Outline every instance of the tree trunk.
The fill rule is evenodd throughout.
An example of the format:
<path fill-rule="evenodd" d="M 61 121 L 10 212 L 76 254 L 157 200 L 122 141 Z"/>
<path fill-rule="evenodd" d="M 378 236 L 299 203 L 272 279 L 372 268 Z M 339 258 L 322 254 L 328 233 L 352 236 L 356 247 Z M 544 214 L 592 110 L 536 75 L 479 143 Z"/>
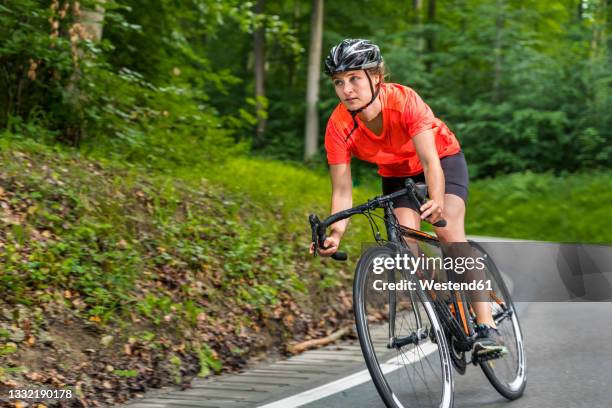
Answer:
<path fill-rule="evenodd" d="M 459 97 L 461 101 L 465 103 L 469 100 L 468 92 L 466 92 L 467 88 L 468 88 L 467 84 L 468 82 L 467 78 L 468 70 L 464 68 L 465 69 L 461 69 L 460 84 L 460 92 Z M 459 4 L 461 12 L 460 23 L 460 35 L 461 41 L 464 41 L 467 26 L 465 17 L 466 11 L 466 0 L 460 0 Z"/>
<path fill-rule="evenodd" d="M 591 61 L 593 62 L 597 60 L 601 57 L 605 56 L 606 52 L 607 38 L 606 34 L 607 18 L 607 0 L 601 0 L 595 5 L 594 20 L 592 26 L 591 49 Z"/>
<path fill-rule="evenodd" d="M 306 106 L 305 143 L 304 159 L 306 160 L 312 157 L 318 151 L 318 113 L 317 109 L 321 63 L 323 20 L 323 14 L 324 4 L 323 0 L 312 0 L 312 8 L 310 42 L 308 72 Z"/>
<path fill-rule="evenodd" d="M 254 31 L 254 67 L 256 108 L 257 124 L 256 133 L 254 143 L 254 147 L 262 147 L 264 144 L 263 135 L 265 131 L 266 123 L 265 89 L 265 27 L 262 26 Z M 261 15 L 264 11 L 265 4 L 265 0 L 257 0 L 255 7 L 255 14 Z"/>
<path fill-rule="evenodd" d="M 504 0 L 497 0 L 497 7 L 496 24 L 494 46 L 494 69 L 493 92 L 493 102 L 499 102 L 501 98 L 500 91 L 502 75 L 502 55 L 503 39 L 504 17 Z"/>
<path fill-rule="evenodd" d="M 85 9 L 81 10 L 79 21 L 83 28 L 83 37 L 96 43 L 102 39 L 103 29 L 103 22 L 105 14 L 105 10 L 103 5 L 107 0 L 98 0 L 97 4 L 94 10 Z"/>
<path fill-rule="evenodd" d="M 412 1 L 413 11 L 413 16 L 412 20 L 413 24 L 418 25 L 420 24 L 421 20 L 421 18 L 422 0 L 414 0 Z"/>
<path fill-rule="evenodd" d="M 604 15 L 603 13 L 605 19 L 603 27 L 603 34 L 602 32 L 603 43 L 605 46 L 605 54 L 609 53 L 612 45 L 612 35 L 610 35 L 609 30 L 608 24 L 610 24 L 612 11 L 608 4 L 608 0 L 605 0 L 604 3 Z"/>
<path fill-rule="evenodd" d="M 414 32 L 416 32 L 416 38 L 415 36 L 416 44 L 416 48 L 421 56 L 425 53 L 426 46 L 426 42 L 424 37 L 422 12 L 423 6 L 423 0 L 412 0 L 412 12 L 413 14 L 412 19 L 412 23 L 414 27 Z"/>
<path fill-rule="evenodd" d="M 104 4 L 107 0 L 97 0 L 96 5 L 94 9 L 81 9 L 78 1 L 72 2 L 72 10 L 75 22 L 69 30 L 71 48 L 74 65 L 74 71 L 70 78 L 66 87 L 66 91 L 69 96 L 69 100 L 77 117 L 76 120 L 66 124 L 63 135 L 59 138 L 73 145 L 79 145 L 81 140 L 86 136 L 85 114 L 82 107 L 86 105 L 86 96 L 79 88 L 78 84 L 82 74 L 79 63 L 85 56 L 78 45 L 80 41 L 85 40 L 96 42 L 100 41 L 102 37 L 103 25 L 105 14 Z"/>
<path fill-rule="evenodd" d="M 433 25 L 435 24 L 436 4 L 436 0 L 429 0 L 428 3 L 427 16 L 427 20 L 428 30 L 426 36 L 425 44 L 426 58 L 426 72 L 431 72 L 433 64 L 432 58 L 435 51 L 435 34 Z"/>
<path fill-rule="evenodd" d="M 302 25 L 300 20 L 301 18 L 301 0 L 294 0 L 293 7 L 293 23 L 292 25 L 297 37 L 301 38 L 300 34 Z M 289 66 L 288 73 L 289 71 L 289 87 L 293 89 L 296 85 L 297 77 L 298 77 L 297 72 L 296 60 L 294 56 L 292 56 Z"/>

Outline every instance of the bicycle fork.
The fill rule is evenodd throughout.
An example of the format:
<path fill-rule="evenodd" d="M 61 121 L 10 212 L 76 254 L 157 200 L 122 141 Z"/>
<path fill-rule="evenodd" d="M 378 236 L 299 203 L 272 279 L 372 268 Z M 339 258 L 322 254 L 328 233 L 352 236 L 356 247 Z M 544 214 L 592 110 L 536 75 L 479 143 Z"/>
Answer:
<path fill-rule="evenodd" d="M 416 330 L 411 333 L 407 336 L 397 337 L 395 331 L 395 325 L 397 314 L 397 296 L 395 290 L 390 290 L 389 292 L 389 340 L 387 346 L 388 349 L 398 348 L 411 344 L 418 345 L 419 342 L 429 337 L 429 330 L 422 326 L 422 322 L 419 309 L 415 300 L 415 293 L 411 290 L 408 291 L 413 314 L 415 318 Z M 390 242 L 398 242 L 398 240 L 403 239 L 397 232 L 393 222 L 392 221 L 395 216 L 391 205 L 385 208 L 385 214 L 387 237 Z M 395 270 L 389 270 L 387 273 L 389 283 L 396 282 L 395 277 Z"/>
<path fill-rule="evenodd" d="M 395 334 L 395 324 L 397 311 L 396 306 L 397 304 L 395 291 L 389 291 L 389 341 L 387 345 L 389 349 L 397 348 L 397 349 L 410 344 L 418 345 L 420 341 L 429 337 L 429 330 L 422 325 L 420 311 L 415 300 L 415 295 L 413 291 L 409 291 L 409 295 L 411 303 L 412 311 L 415 317 L 416 331 L 414 331 L 407 336 L 401 337 L 397 337 Z M 394 279 L 394 271 L 388 271 L 389 278 Z"/>

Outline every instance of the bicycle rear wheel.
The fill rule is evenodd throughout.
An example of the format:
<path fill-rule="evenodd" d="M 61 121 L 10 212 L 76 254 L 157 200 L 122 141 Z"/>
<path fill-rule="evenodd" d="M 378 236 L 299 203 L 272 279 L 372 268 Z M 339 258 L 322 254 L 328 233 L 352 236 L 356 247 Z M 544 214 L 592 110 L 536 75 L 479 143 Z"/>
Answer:
<path fill-rule="evenodd" d="M 416 282 L 414 290 L 391 290 L 387 284 L 414 281 L 406 271 L 385 269 L 381 274 L 374 273 L 375 258 L 394 258 L 396 252 L 392 243 L 386 246 L 375 246 L 365 250 L 357 265 L 354 286 L 354 309 L 359 340 L 365 360 L 373 381 L 386 406 L 390 408 L 431 407 L 449 408 L 453 406 L 453 371 L 446 339 L 442 326 L 434 310 L 433 306 Z"/>
<path fill-rule="evenodd" d="M 488 297 L 494 319 L 498 329 L 509 352 L 507 355 L 497 359 L 481 362 L 480 365 L 485 375 L 496 390 L 505 397 L 511 400 L 517 399 L 523 394 L 526 384 L 526 358 L 524 350 L 524 342 L 517 314 L 509 292 L 498 269 L 492 259 L 480 245 L 470 240 L 471 246 L 476 250 L 475 257 L 483 257 L 485 261 L 487 276 L 491 281 L 492 290 Z"/>

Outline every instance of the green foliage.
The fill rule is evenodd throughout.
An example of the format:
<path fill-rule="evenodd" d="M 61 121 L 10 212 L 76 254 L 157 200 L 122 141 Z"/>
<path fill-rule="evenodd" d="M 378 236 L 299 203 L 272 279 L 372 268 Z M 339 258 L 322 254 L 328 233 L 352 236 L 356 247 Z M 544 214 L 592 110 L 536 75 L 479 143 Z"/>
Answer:
<path fill-rule="evenodd" d="M 470 191 L 470 201 L 467 215 L 466 228 L 469 234 L 563 242 L 612 243 L 612 236 L 605 220 L 612 209 L 612 194 L 609 187 L 612 182 L 612 173 L 587 173 L 563 177 L 557 177 L 551 174 L 536 174 L 527 172 L 522 174 L 514 174 L 490 180 L 482 180 L 472 184 Z"/>
<path fill-rule="evenodd" d="M 27 1 L 2 7 L 0 15 L 2 46 L 0 50 L 0 68 L 7 73 L 0 81 L 0 91 L 7 104 L 0 104 L 0 126 L 19 137 L 30 137 L 46 142 L 60 141 L 83 146 L 85 150 L 104 157 L 112 155 L 121 160 L 144 163 L 157 168 L 180 165 L 198 166 L 209 165 L 229 155 L 244 151 L 247 144 L 234 147 L 234 130 L 252 126 L 254 105 L 239 112 L 221 116 L 210 103 L 208 91 L 225 92 L 227 85 L 241 81 L 226 70 L 216 70 L 202 53 L 202 39 L 212 35 L 223 25 L 223 18 L 228 17 L 246 31 L 257 22 L 252 13 L 245 15 L 245 4 L 195 0 L 179 2 L 161 2 L 160 7 L 150 7 L 137 1 L 118 4 L 107 0 L 104 5 L 104 36 L 101 42 L 94 42 L 79 34 L 82 13 L 78 11 L 77 2 L 53 3 L 46 7 L 35 1 Z M 270 25 L 287 46 L 294 45 L 287 27 L 277 19 L 271 19 Z M 92 10 L 97 2 L 93 0 L 81 4 L 82 8 Z M 152 13 L 140 13 L 145 8 Z"/>
<path fill-rule="evenodd" d="M 200 371 L 198 375 L 200 377 L 205 377 L 210 374 L 211 370 L 215 372 L 215 373 L 219 373 L 222 368 L 222 365 L 211 348 L 207 344 L 203 344 L 200 349 L 199 354 Z"/>
<path fill-rule="evenodd" d="M 47 5 L 30 0 L 3 4 L 0 9 L 0 67 L 5 74 L 0 76 L 0 126 L 23 138 L 82 145 L 84 151 L 102 157 L 147 164 L 151 168 L 207 166 L 248 151 L 257 119 L 253 77 L 253 31 L 266 29 L 266 95 L 259 100 L 266 108 L 267 130 L 256 146 L 258 154 L 283 159 L 302 160 L 307 65 L 305 56 L 310 34 L 310 4 L 267 0 L 263 14 L 254 13 L 254 2 L 202 0 L 105 1 L 102 41 L 95 42 L 74 35 L 80 16 L 73 1 Z M 608 13 L 601 0 L 583 1 L 580 13 L 574 3 L 551 1 L 486 1 L 464 0 L 457 2 L 435 2 L 434 14 L 427 3 L 419 9 L 408 3 L 377 2 L 360 4 L 357 15 L 342 2 L 326 4 L 323 53 L 345 36 L 372 38 L 381 45 L 391 80 L 414 87 L 459 137 L 475 179 L 525 170 L 556 173 L 611 168 L 610 66 Z M 320 127 L 322 138 L 326 120 L 338 100 L 326 78 L 321 78 Z M 367 179 L 368 166 L 356 165 L 356 177 Z M 82 9 L 94 10 L 96 0 L 82 3 Z M 323 163 L 323 149 L 316 162 Z M 235 140 L 244 142 L 234 149 Z"/>
<path fill-rule="evenodd" d="M 222 195 L 202 177 L 232 177 L 231 168 L 218 165 L 208 173 L 193 167 L 184 177 L 179 173 L 141 175 L 142 169 L 89 162 L 57 149 L 53 150 L 31 142 L 4 138 L 0 144 L 0 157 L 5 166 L 0 170 L 1 202 L 9 215 L 1 220 L 0 259 L 4 267 L 0 278 L 0 292 L 5 302 L 32 305 L 49 302 L 59 302 L 85 318 L 104 323 L 123 320 L 130 312 L 136 313 L 157 328 L 174 321 L 193 327 L 198 326 L 201 316 L 211 312 L 210 305 L 230 295 L 237 305 L 262 313 L 278 303 L 283 293 L 304 293 L 310 283 L 301 276 L 303 268 L 295 257 L 309 258 L 301 243 L 308 209 L 301 202 L 299 214 L 273 194 L 259 202 L 253 182 L 253 201 L 243 202 L 244 193 L 228 188 L 229 194 Z M 324 186 L 326 182 L 304 170 L 276 164 L 266 169 L 265 162 L 244 162 L 251 170 L 260 165 L 260 171 L 283 172 L 310 185 Z M 245 181 L 258 178 L 252 172 L 236 167 L 236 176 Z M 286 177 L 264 173 L 271 181 L 275 176 L 279 185 L 288 185 Z M 289 215 L 284 223 L 279 211 Z M 204 296 L 208 301 L 205 306 L 199 302 Z M 312 191 L 313 200 L 321 192 Z"/>
<path fill-rule="evenodd" d="M 5 344 L 0 344 L 0 357 L 10 354 L 14 353 L 17 351 L 17 347 L 15 343 L 10 342 Z"/>
<path fill-rule="evenodd" d="M 133 378 L 139 375 L 137 370 L 114 370 L 113 373 L 114 374 L 120 377 L 129 378 Z"/>
<path fill-rule="evenodd" d="M 181 373 L 180 375 L 181 370 L 182 362 L 180 358 L 176 355 L 172 355 L 169 360 L 169 361 L 172 365 L 171 367 L 172 373 L 174 377 L 174 383 L 176 384 L 180 384 L 181 380 Z"/>
<path fill-rule="evenodd" d="M 34 0 L 20 1 L 0 4 L 0 69 L 3 73 L 0 77 L 0 92 L 2 99 L 0 106 L 0 127 L 19 132 L 43 141 L 60 128 L 69 132 L 74 123 L 75 108 L 69 99 L 68 87 L 75 72 L 72 60 L 73 52 L 69 38 L 54 34 L 49 21 L 57 22 L 59 31 L 65 32 L 74 22 L 72 14 L 68 13 L 61 19 L 56 12 Z M 33 126 L 49 129 L 49 131 L 38 134 Z"/>
<path fill-rule="evenodd" d="M 358 16 L 341 2 L 326 5 L 324 51 L 345 37 L 371 38 L 381 46 L 390 80 L 413 87 L 458 136 L 468 159 L 473 177 L 480 178 L 520 171 L 552 171 L 558 174 L 569 171 L 607 169 L 611 166 L 610 100 L 609 39 L 605 38 L 606 16 L 601 1 L 584 1 L 584 13 L 578 18 L 576 5 L 551 1 L 478 1 L 466 0 L 457 2 L 436 2 L 435 16 L 430 16 L 427 2 L 417 11 L 409 2 L 400 4 L 381 2 L 360 4 Z M 295 82 L 288 82 L 289 61 L 271 69 L 269 136 L 264 151 L 277 157 L 300 160 L 303 148 L 304 93 L 294 94 Z M 338 100 L 327 80 L 321 80 L 320 125 L 321 143 L 326 121 Z M 298 81 L 301 89 L 305 89 L 306 65 L 300 63 Z M 294 13 L 295 25 L 308 24 L 306 16 L 299 18 Z M 308 45 L 308 30 L 304 30 L 299 40 Z"/>

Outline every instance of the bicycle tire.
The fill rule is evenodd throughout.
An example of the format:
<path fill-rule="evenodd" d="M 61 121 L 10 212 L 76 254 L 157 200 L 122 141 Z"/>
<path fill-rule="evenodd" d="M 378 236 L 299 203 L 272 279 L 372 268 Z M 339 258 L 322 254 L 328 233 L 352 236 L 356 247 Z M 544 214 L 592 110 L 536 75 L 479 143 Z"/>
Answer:
<path fill-rule="evenodd" d="M 364 358 L 374 384 L 382 400 L 388 408 L 409 408 L 415 406 L 431 406 L 449 408 L 453 406 L 454 395 L 453 368 L 444 331 L 432 304 L 427 298 L 425 293 L 418 288 L 412 291 L 385 291 L 377 295 L 375 290 L 369 290 L 374 277 L 371 267 L 374 259 L 380 256 L 395 256 L 394 244 L 387 243 L 387 246 L 375 246 L 365 250 L 356 267 L 353 293 L 354 309 L 358 336 Z M 421 339 L 415 344 L 405 345 L 394 350 L 385 348 L 378 342 L 380 333 L 386 333 L 386 341 L 389 342 L 389 327 L 374 322 L 373 316 L 379 316 L 387 304 L 387 324 L 396 326 L 394 332 L 399 338 L 410 333 L 418 333 Z M 395 281 L 402 276 L 395 271 L 385 275 Z M 394 314 L 396 319 L 389 319 Z"/>
<path fill-rule="evenodd" d="M 489 254 L 478 243 L 470 241 L 471 246 L 481 252 L 485 260 L 488 276 L 491 280 L 494 295 L 490 295 L 493 315 L 502 313 L 504 309 L 502 303 L 511 314 L 497 325 L 506 345 L 509 350 L 509 354 L 500 358 L 483 362 L 479 364 L 485 375 L 491 384 L 501 395 L 510 400 L 514 400 L 522 396 L 526 387 L 527 375 L 526 355 L 524 349 L 524 341 L 518 315 L 507 287 L 498 268 Z"/>

